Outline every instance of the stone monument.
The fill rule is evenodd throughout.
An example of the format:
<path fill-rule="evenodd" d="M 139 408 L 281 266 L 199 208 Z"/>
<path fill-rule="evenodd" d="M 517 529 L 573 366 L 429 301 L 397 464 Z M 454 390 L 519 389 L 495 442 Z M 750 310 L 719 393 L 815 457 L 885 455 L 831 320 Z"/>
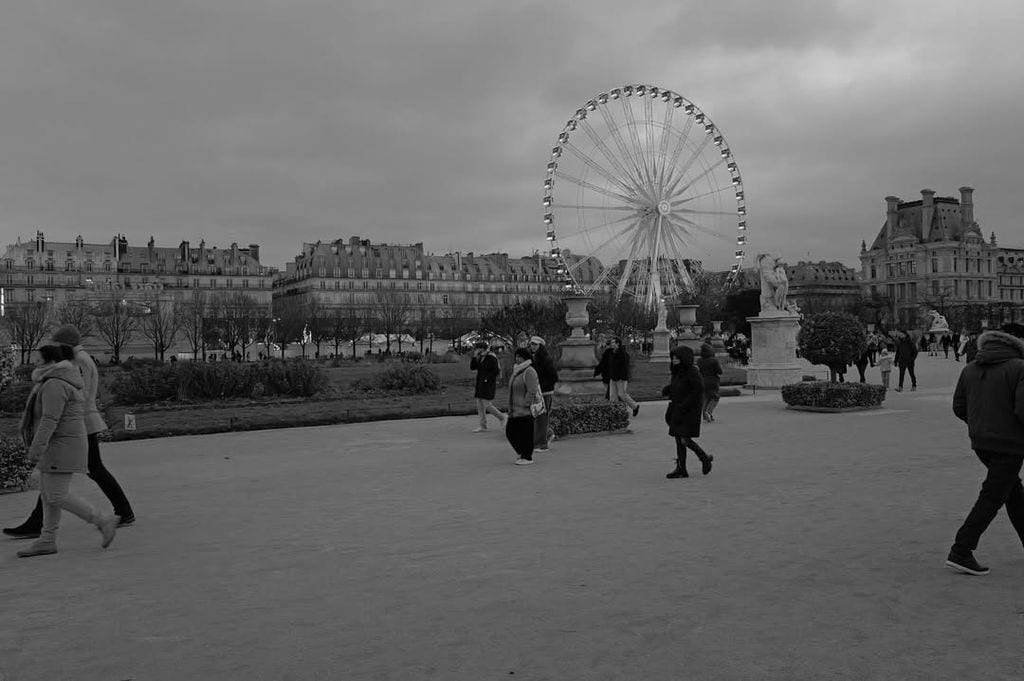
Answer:
<path fill-rule="evenodd" d="M 652 349 L 649 359 L 650 362 L 662 363 L 666 363 L 670 361 L 670 337 L 671 333 L 667 326 L 667 308 L 664 301 L 660 299 L 656 326 L 652 333 L 653 338 Z"/>
<path fill-rule="evenodd" d="M 588 303 L 593 299 L 589 296 L 575 295 L 562 297 L 567 307 L 566 322 L 571 328 L 570 336 L 561 343 L 561 357 L 558 370 L 559 380 L 555 388 L 556 394 L 569 395 L 594 395 L 605 396 L 605 387 L 600 378 L 594 376 L 593 370 L 597 365 L 594 341 L 586 335 L 584 328 L 589 322 Z"/>
<path fill-rule="evenodd" d="M 751 360 L 747 368 L 747 384 L 752 387 L 779 388 L 786 384 L 799 382 L 809 366 L 806 362 L 800 362 L 796 356 L 797 343 L 796 338 L 799 328 L 799 313 L 787 304 L 788 280 L 781 258 L 776 254 L 758 254 L 757 267 L 760 274 L 761 292 L 760 300 L 761 308 L 758 316 L 747 318 L 751 325 Z"/>
<path fill-rule="evenodd" d="M 927 333 L 946 334 L 950 334 L 950 329 L 947 321 L 945 317 L 937 311 L 933 309 L 928 312 L 926 316 L 929 320 L 929 327 Z"/>

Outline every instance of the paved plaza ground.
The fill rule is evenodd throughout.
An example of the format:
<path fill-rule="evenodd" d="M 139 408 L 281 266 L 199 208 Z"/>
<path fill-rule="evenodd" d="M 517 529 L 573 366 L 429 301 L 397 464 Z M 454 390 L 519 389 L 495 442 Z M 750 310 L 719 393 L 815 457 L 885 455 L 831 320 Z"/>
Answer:
<path fill-rule="evenodd" d="M 0 679 L 7 681 L 418 679 L 459 680 L 912 680 L 1024 678 L 1024 550 L 1001 513 L 976 554 L 993 572 L 984 578 L 954 574 L 942 565 L 953 534 L 977 494 L 983 470 L 970 452 L 965 427 L 950 413 L 951 394 L 961 363 L 921 356 L 918 392 L 890 393 L 882 410 L 842 414 L 786 411 L 776 391 L 725 399 L 700 441 L 716 458 L 713 474 L 670 481 L 673 447 L 663 422 L 664 403 L 645 403 L 630 434 L 559 441 L 531 467 L 519 467 L 499 431 L 473 435 L 474 417 L 454 417 L 149 440 L 105 445 L 104 459 L 129 491 L 140 519 L 103 552 L 96 532 L 72 517 L 61 528 L 59 555 L 22 560 L 13 554 L 28 543 L 0 539 Z M 31 494 L 0 495 L 0 524 L 19 522 L 35 500 Z M 83 476 L 76 489 L 100 503 L 100 492 Z"/>

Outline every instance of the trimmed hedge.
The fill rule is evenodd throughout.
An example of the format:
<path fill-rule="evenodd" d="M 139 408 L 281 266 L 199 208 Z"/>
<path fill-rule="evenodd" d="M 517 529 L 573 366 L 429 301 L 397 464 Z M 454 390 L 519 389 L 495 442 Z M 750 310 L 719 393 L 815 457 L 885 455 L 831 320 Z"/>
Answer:
<path fill-rule="evenodd" d="M 556 437 L 571 435 L 621 430 L 628 427 L 630 413 L 627 407 L 620 403 L 592 403 L 588 404 L 569 404 L 562 406 L 554 406 L 551 411 L 549 421 L 549 427 Z"/>
<path fill-rule="evenodd" d="M 833 383 L 826 381 L 807 381 L 782 386 L 781 391 L 783 400 L 787 405 L 796 406 L 835 409 L 862 407 L 876 407 L 882 405 L 887 389 L 880 385 L 861 383 Z"/>
<path fill-rule="evenodd" d="M 328 383 L 321 370 L 312 363 L 297 358 L 289 360 L 274 360 L 256 364 L 188 362 L 180 362 L 155 365 L 140 364 L 134 369 L 125 371 L 111 382 L 110 390 L 122 403 L 131 404 L 176 400 L 277 396 L 309 397 L 321 391 Z"/>
<path fill-rule="evenodd" d="M 27 461 L 27 449 L 19 438 L 9 438 L 0 434 L 0 488 L 7 489 L 17 488 L 24 490 L 29 476 L 34 467 Z"/>
<path fill-rule="evenodd" d="M 24 409 L 29 394 L 34 384 L 29 381 L 13 381 L 0 391 L 0 412 L 15 414 L 20 414 Z"/>
<path fill-rule="evenodd" d="M 352 385 L 355 390 L 394 392 L 405 394 L 431 393 L 440 391 L 442 387 L 442 381 L 437 375 L 425 366 L 416 364 L 398 364 L 390 367 L 370 378 L 354 381 Z"/>

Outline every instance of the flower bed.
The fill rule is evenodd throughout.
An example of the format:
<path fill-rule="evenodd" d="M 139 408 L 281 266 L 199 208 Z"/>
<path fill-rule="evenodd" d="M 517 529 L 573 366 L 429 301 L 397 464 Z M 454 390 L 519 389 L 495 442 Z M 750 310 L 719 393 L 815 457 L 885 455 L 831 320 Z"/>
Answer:
<path fill-rule="evenodd" d="M 886 390 L 883 386 L 863 383 L 833 383 L 826 381 L 807 381 L 799 383 L 784 385 L 781 390 L 783 401 L 790 407 L 826 411 L 863 409 L 880 407 L 885 398 Z"/>

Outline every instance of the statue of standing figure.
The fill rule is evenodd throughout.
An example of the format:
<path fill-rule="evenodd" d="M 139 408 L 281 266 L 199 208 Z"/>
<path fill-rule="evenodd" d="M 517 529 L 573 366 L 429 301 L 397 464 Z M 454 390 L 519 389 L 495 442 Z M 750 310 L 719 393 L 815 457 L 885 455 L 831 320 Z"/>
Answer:
<path fill-rule="evenodd" d="M 757 265 L 760 275 L 761 294 L 760 299 L 761 313 L 786 313 L 790 312 L 787 306 L 786 299 L 788 292 L 788 278 L 780 256 L 776 254 L 762 254 L 757 255 Z"/>

